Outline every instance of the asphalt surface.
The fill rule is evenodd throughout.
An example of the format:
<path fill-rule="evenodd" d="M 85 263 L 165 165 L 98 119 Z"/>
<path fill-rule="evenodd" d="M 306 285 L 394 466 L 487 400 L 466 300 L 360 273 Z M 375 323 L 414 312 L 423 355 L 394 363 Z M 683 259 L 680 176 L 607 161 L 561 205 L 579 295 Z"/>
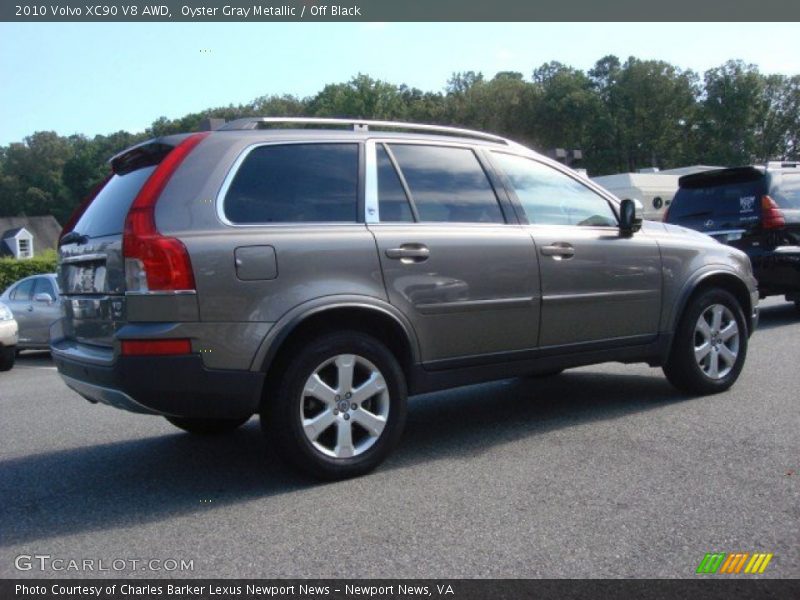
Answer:
<path fill-rule="evenodd" d="M 800 319 L 788 303 L 763 301 L 762 324 L 751 340 L 748 359 L 740 380 L 730 392 L 711 397 L 683 398 L 667 383 L 659 369 L 612 364 L 577 369 L 547 380 L 509 380 L 413 398 L 402 445 L 377 472 L 356 480 L 320 485 L 293 474 L 266 448 L 256 419 L 224 438 L 200 439 L 176 430 L 162 418 L 135 415 L 88 403 L 64 387 L 46 354 L 23 355 L 13 370 L 0 376 L 0 577 L 161 576 L 216 577 L 691 577 L 706 552 L 773 552 L 765 577 L 800 577 L 800 362 Z M 120 571 L 96 571 L 15 570 L 15 556 L 40 554 L 67 560 L 128 561 Z M 132 559 L 193 560 L 192 571 L 131 570 Z"/>

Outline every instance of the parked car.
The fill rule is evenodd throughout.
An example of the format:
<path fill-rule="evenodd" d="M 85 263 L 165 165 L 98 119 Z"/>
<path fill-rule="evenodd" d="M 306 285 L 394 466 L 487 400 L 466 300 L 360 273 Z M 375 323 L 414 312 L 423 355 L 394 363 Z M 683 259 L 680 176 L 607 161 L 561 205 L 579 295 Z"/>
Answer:
<path fill-rule="evenodd" d="M 18 350 L 31 349 L 49 349 L 50 327 L 55 321 L 61 318 L 61 302 L 56 274 L 44 274 L 26 277 L 8 287 L 0 297 L 0 301 L 4 302 L 11 310 L 19 326 L 19 339 Z"/>
<path fill-rule="evenodd" d="M 701 231 L 748 254 L 751 260 L 761 296 L 783 295 L 800 310 L 800 162 L 770 162 L 765 167 L 753 166 L 716 170 L 683 177 L 679 180 L 679 189 L 664 221 Z"/>
<path fill-rule="evenodd" d="M 300 119 L 244 119 L 212 132 L 160 137 L 124 151 L 111 160 L 112 177 L 67 224 L 60 246 L 59 275 L 66 315 L 53 330 L 52 353 L 65 383 L 89 400 L 137 412 L 162 415 L 178 427 L 197 434 L 231 431 L 259 412 L 265 433 L 286 460 L 320 478 L 341 478 L 365 473 L 380 463 L 401 438 L 408 395 L 479 382 L 610 361 L 643 362 L 662 367 L 670 381 L 688 394 L 707 394 L 727 390 L 739 377 L 758 314 L 756 284 L 747 255 L 688 229 L 641 220 L 641 205 L 629 199 L 621 201 L 567 168 L 503 138 L 480 132 L 405 123 Z M 274 128 L 296 120 L 306 129 Z"/>
<path fill-rule="evenodd" d="M 7 371 L 14 367 L 18 338 L 18 327 L 13 315 L 6 305 L 0 302 L 0 371 Z"/>

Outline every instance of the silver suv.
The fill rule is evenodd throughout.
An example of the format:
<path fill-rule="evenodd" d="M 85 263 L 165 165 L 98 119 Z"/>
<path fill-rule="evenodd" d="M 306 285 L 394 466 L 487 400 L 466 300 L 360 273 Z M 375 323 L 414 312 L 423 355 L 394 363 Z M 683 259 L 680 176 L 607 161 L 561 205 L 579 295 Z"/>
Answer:
<path fill-rule="evenodd" d="M 687 394 L 708 394 L 728 389 L 740 374 L 756 319 L 758 294 L 747 255 L 697 232 L 641 219 L 641 204 L 617 198 L 566 168 L 506 139 L 479 132 L 407 123 L 263 118 L 234 121 L 216 131 L 163 137 L 133 147 L 110 159 L 112 175 L 72 218 L 61 240 L 58 274 L 65 314 L 51 329 L 52 354 L 65 383 L 87 399 L 136 412 L 161 415 L 188 432 L 206 434 L 231 431 L 259 412 L 265 433 L 286 460 L 318 477 L 334 479 L 362 474 L 377 466 L 397 443 L 404 425 L 407 395 L 513 376 L 552 374 L 567 368 L 609 361 L 662 365 L 669 380 Z"/>

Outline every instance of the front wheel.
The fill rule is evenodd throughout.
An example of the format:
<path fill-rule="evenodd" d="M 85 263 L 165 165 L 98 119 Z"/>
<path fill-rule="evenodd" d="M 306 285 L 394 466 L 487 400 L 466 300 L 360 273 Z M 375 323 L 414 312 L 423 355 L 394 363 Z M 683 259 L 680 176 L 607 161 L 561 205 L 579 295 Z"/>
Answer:
<path fill-rule="evenodd" d="M 0 347 L 0 372 L 4 371 L 8 371 L 12 369 L 14 365 L 15 361 L 16 354 L 15 347 Z"/>
<path fill-rule="evenodd" d="M 669 381 L 681 391 L 691 394 L 711 394 L 728 390 L 737 379 L 743 367 L 747 351 L 748 337 L 747 327 L 741 307 L 733 295 L 723 289 L 710 289 L 694 297 L 687 307 L 676 330 L 670 355 L 663 369 Z"/>
<path fill-rule="evenodd" d="M 296 349 L 291 356 L 287 368 L 266 399 L 262 411 L 262 426 L 266 435 L 282 458 L 299 469 L 318 478 L 330 480 L 352 477 L 367 473 L 383 461 L 399 440 L 406 418 L 406 385 L 404 375 L 394 355 L 377 339 L 359 332 L 343 332 L 322 336 Z"/>
<path fill-rule="evenodd" d="M 177 427 L 190 433 L 201 435 L 217 435 L 227 433 L 236 429 L 248 421 L 250 417 L 235 419 L 207 419 L 191 418 L 171 417 L 169 416 L 165 419 Z"/>

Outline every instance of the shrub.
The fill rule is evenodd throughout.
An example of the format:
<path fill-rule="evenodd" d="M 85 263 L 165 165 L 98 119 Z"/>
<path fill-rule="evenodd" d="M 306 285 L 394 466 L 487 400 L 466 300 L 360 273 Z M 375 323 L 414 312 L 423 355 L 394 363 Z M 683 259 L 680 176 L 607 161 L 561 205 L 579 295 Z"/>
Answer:
<path fill-rule="evenodd" d="M 0 258 L 0 291 L 3 291 L 13 283 L 27 276 L 44 273 L 50 273 L 55 272 L 57 256 L 54 250 L 48 250 L 30 259 L 20 260 L 12 258 Z"/>

